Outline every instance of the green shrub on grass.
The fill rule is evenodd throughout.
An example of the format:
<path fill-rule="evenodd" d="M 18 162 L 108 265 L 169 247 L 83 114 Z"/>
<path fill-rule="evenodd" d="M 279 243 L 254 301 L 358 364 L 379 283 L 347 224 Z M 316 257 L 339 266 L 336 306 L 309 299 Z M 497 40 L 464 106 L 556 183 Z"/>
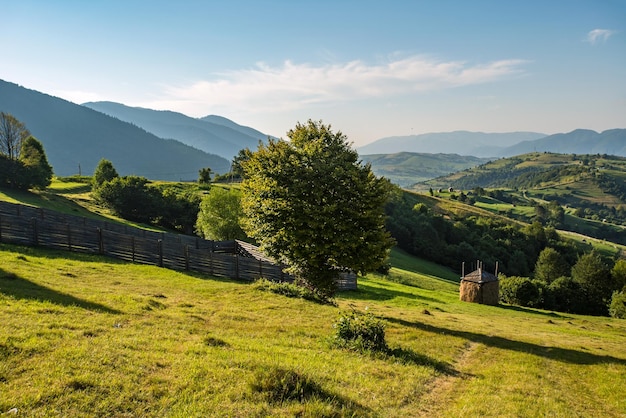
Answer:
<path fill-rule="evenodd" d="M 294 401 L 301 403 L 315 396 L 318 396 L 324 392 L 319 385 L 311 379 L 305 375 L 295 371 L 272 366 L 258 370 L 251 381 L 249 382 L 249 386 L 252 392 L 261 393 L 265 397 L 268 402 L 281 404 L 285 402 Z"/>
<path fill-rule="evenodd" d="M 265 279 L 260 279 L 255 281 L 253 285 L 256 289 L 270 292 L 293 298 L 300 298 L 322 304 L 329 304 L 335 306 L 336 304 L 333 299 L 331 299 L 312 288 L 295 283 L 281 282 L 275 282 Z"/>
<path fill-rule="evenodd" d="M 542 296 L 542 290 L 543 286 L 537 281 L 526 277 L 511 276 L 500 279 L 500 301 L 507 304 L 530 307 L 537 307 L 541 306 Z"/>
<path fill-rule="evenodd" d="M 335 330 L 333 341 L 336 346 L 343 348 L 347 348 L 358 351 L 388 352 L 388 348 L 385 336 L 385 324 L 370 313 L 361 313 L 354 310 L 350 312 L 341 313 L 337 321 L 333 326 Z"/>
<path fill-rule="evenodd" d="M 626 292 L 622 291 L 620 292 L 617 291 L 613 292 L 611 302 L 609 308 L 609 312 L 612 318 L 617 318 L 626 319 Z"/>

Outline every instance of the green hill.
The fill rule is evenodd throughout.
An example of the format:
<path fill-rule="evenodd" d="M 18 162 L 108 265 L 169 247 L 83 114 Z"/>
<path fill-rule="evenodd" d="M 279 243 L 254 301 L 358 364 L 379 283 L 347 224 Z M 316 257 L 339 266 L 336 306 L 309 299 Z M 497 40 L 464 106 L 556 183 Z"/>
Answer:
<path fill-rule="evenodd" d="M 169 111 L 160 111 L 142 108 L 126 106 L 122 104 L 110 102 L 90 102 L 82 105 L 92 109 L 133 124 L 161 138 L 174 139 L 188 145 L 211 154 L 215 154 L 230 161 L 243 148 L 255 149 L 260 141 L 267 141 L 267 135 L 248 127 L 241 126 L 225 118 L 214 116 L 209 116 L 200 119 L 189 117 L 180 113 Z"/>
<path fill-rule="evenodd" d="M 136 126 L 85 107 L 4 81 L 0 80 L 0 111 L 9 113 L 25 124 L 32 134 L 40 140 L 44 146 L 47 157 L 56 175 L 65 176 L 81 173 L 91 175 L 100 159 L 105 158 L 113 162 L 120 175 L 134 174 L 152 179 L 169 180 L 194 180 L 198 178 L 198 170 L 207 166 L 217 173 L 229 172 L 229 161 L 217 155 L 210 154 L 177 141 L 162 139 Z"/>
<path fill-rule="evenodd" d="M 381 154 L 361 155 L 362 160 L 371 164 L 372 169 L 376 175 L 386 177 L 392 182 L 402 187 L 408 187 L 416 183 L 457 172 L 464 169 L 482 164 L 488 161 L 488 159 L 469 156 L 462 156 L 455 154 L 434 154 L 402 152 L 394 154 Z"/>

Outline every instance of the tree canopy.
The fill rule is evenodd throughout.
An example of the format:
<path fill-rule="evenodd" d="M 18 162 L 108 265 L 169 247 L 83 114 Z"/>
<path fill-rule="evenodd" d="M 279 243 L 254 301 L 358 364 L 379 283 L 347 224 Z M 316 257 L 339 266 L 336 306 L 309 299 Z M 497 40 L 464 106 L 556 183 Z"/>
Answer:
<path fill-rule="evenodd" d="M 211 189 L 210 193 L 204 196 L 201 202 L 196 224 L 196 232 L 206 239 L 220 240 L 244 239 L 245 235 L 240 225 L 240 219 L 242 215 L 241 204 L 241 193 L 233 189 L 227 190 L 215 187 Z"/>
<path fill-rule="evenodd" d="M 242 205 L 245 216 L 243 226 L 248 235 L 257 240 L 268 254 L 288 264 L 297 277 L 326 294 L 333 294 L 336 276 L 344 269 L 362 273 L 375 270 L 384 264 L 393 241 L 385 226 L 384 206 L 391 193 L 390 183 L 385 179 L 376 177 L 369 166 L 360 162 L 356 151 L 352 150 L 344 134 L 332 131 L 330 125 L 309 120 L 306 124 L 298 124 L 286 134 L 291 141 L 271 140 L 266 144 L 260 144 L 258 150 L 250 155 L 248 160 L 241 162 L 244 173 Z"/>
<path fill-rule="evenodd" d="M 24 124 L 10 114 L 4 112 L 0 112 L 0 154 L 4 155 L 11 160 L 18 160 L 19 158 L 23 141 L 30 136 L 30 133 Z"/>
<path fill-rule="evenodd" d="M 25 190 L 31 188 L 43 189 L 49 185 L 52 179 L 53 171 L 47 159 L 42 143 L 30 134 L 23 123 L 10 114 L 0 112 L 0 187 L 5 186 Z"/>

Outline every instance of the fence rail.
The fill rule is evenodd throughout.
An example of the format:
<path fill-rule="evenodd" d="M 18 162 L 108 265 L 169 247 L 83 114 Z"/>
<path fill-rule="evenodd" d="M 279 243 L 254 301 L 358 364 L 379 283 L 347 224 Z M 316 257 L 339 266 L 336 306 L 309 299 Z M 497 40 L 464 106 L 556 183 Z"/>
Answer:
<path fill-rule="evenodd" d="M 146 230 L 99 220 L 64 214 L 46 209 L 5 202 L 0 202 L 0 242 L 32 246 L 37 246 L 83 253 L 94 253 L 141 264 L 150 264 L 175 270 L 200 272 L 214 276 L 250 281 L 260 278 L 276 281 L 293 281 L 293 277 L 284 272 L 284 267 L 271 262 L 267 258 L 259 256 L 250 244 L 234 241 L 211 241 L 192 236 Z M 343 274 L 337 282 L 339 290 L 357 289 L 356 274 Z"/>

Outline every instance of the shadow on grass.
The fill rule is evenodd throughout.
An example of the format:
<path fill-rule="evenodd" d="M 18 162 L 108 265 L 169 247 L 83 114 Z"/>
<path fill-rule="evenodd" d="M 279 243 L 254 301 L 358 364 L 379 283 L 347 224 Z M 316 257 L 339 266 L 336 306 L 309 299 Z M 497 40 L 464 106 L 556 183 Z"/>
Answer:
<path fill-rule="evenodd" d="M 369 416 L 371 412 L 368 408 L 350 399 L 326 390 L 317 382 L 308 376 L 297 371 L 273 366 L 259 368 L 252 379 L 248 384 L 250 390 L 261 395 L 269 403 L 275 404 L 296 403 L 304 404 L 313 401 L 320 401 L 329 407 L 333 412 L 329 415 L 327 410 L 324 416 Z"/>
<path fill-rule="evenodd" d="M 462 331 L 416 322 L 412 322 L 397 318 L 385 317 L 387 321 L 401 325 L 418 329 L 424 331 L 433 333 L 450 335 L 468 340 L 474 342 L 497 348 L 527 353 L 538 356 L 566 363 L 586 365 L 599 364 L 613 364 L 626 365 L 626 359 L 609 356 L 598 355 L 565 348 L 544 346 L 532 343 L 513 340 L 497 336 L 492 336 L 466 331 Z"/>
<path fill-rule="evenodd" d="M 402 297 L 410 299 L 417 299 L 430 302 L 443 303 L 441 300 L 433 298 L 400 291 L 387 289 L 376 286 L 371 286 L 363 282 L 359 282 L 357 291 L 347 291 L 338 293 L 342 299 L 351 300 L 374 300 L 381 301 L 393 299 L 397 297 Z"/>
<path fill-rule="evenodd" d="M 421 366 L 429 367 L 440 373 L 451 376 L 458 376 L 460 373 L 449 364 L 445 362 L 439 361 L 409 349 L 398 348 L 390 349 L 385 353 L 389 356 L 396 359 L 403 364 L 411 364 Z"/>
<path fill-rule="evenodd" d="M 546 316 L 554 318 L 563 319 L 571 319 L 572 317 L 564 315 L 560 313 L 554 312 L 545 312 L 533 309 L 518 306 L 510 305 L 505 305 L 499 304 L 498 307 L 506 310 L 510 310 L 515 311 L 538 315 Z"/>
<path fill-rule="evenodd" d="M 32 282 L 16 275 L 0 269 L 0 293 L 21 300 L 47 301 L 55 304 L 69 307 L 74 306 L 88 310 L 97 311 L 114 314 L 120 314 L 121 312 L 101 304 L 87 301 Z"/>

